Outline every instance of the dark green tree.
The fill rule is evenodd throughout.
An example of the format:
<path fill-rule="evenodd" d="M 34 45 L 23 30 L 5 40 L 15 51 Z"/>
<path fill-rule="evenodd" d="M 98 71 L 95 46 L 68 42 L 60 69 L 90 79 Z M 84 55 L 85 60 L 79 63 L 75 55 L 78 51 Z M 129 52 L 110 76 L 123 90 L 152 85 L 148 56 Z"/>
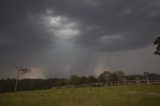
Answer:
<path fill-rule="evenodd" d="M 97 81 L 96 77 L 92 75 L 91 75 L 89 76 L 88 77 L 88 83 L 96 83 Z"/>
<path fill-rule="evenodd" d="M 113 73 L 116 74 L 118 78 L 118 81 L 123 81 L 125 77 L 125 75 L 123 71 L 117 71 Z"/>
<path fill-rule="evenodd" d="M 65 86 L 66 84 L 65 79 L 61 79 L 57 81 L 57 85 L 60 86 Z"/>
<path fill-rule="evenodd" d="M 65 79 L 65 84 L 67 85 L 71 85 L 72 84 L 71 79 Z"/>
<path fill-rule="evenodd" d="M 158 46 L 156 48 L 156 52 L 155 50 L 154 54 L 160 55 L 160 36 L 158 37 L 157 38 L 154 43 L 154 45 Z"/>
<path fill-rule="evenodd" d="M 100 82 L 106 82 L 109 78 L 111 74 L 111 72 L 107 71 L 105 71 L 99 75 L 98 80 Z"/>
<path fill-rule="evenodd" d="M 80 77 L 77 75 L 73 75 L 70 77 L 71 83 L 72 85 L 76 85 L 76 86 L 80 84 Z"/>
<path fill-rule="evenodd" d="M 109 76 L 109 81 L 114 83 L 118 81 L 119 81 L 118 76 L 117 74 L 113 73 Z"/>
<path fill-rule="evenodd" d="M 81 78 L 80 76 L 80 84 L 87 84 L 88 82 L 88 78 L 86 76 L 82 76 Z"/>

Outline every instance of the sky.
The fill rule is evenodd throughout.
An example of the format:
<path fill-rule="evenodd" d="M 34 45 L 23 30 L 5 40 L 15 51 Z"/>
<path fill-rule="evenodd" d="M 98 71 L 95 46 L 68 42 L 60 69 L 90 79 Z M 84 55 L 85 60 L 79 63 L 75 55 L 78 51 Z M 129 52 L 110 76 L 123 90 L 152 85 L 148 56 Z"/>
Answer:
<path fill-rule="evenodd" d="M 153 43 L 160 34 L 160 0 L 0 0 L 0 78 L 15 78 L 18 67 L 30 67 L 31 72 L 21 76 L 23 78 L 65 78 L 75 74 L 82 76 L 83 75 L 93 75 L 97 76 L 102 72 L 106 70 L 113 72 L 120 70 L 127 74 L 143 74 L 146 70 L 152 73 L 160 73 L 160 56 L 154 55 L 153 53 L 156 47 Z"/>

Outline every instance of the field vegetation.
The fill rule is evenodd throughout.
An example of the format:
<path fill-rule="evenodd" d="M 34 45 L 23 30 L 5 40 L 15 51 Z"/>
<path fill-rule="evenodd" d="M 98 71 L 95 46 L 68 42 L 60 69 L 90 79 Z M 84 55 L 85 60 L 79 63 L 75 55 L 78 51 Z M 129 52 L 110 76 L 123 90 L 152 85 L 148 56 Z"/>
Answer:
<path fill-rule="evenodd" d="M 123 86 L 114 86 L 98 87 L 78 88 L 59 88 L 61 89 L 54 88 L 46 90 L 25 91 L 18 92 L 12 93 L 4 93 L 0 94 L 0 106 L 160 106 L 160 85 L 127 85 Z"/>

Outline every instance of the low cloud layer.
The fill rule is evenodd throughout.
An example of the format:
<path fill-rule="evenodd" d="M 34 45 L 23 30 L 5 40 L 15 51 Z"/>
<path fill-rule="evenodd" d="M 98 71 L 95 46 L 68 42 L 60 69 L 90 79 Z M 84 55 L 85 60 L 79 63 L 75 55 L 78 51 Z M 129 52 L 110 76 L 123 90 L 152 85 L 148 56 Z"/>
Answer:
<path fill-rule="evenodd" d="M 40 71 L 44 70 L 43 73 L 45 77 L 64 77 L 69 76 L 72 74 L 83 74 L 81 75 L 95 74 L 99 73 L 106 68 L 113 70 L 124 69 L 128 73 L 141 73 L 145 70 L 144 66 L 152 67 L 153 72 L 157 72 L 160 68 L 157 63 L 159 61 L 158 57 L 153 56 L 152 52 L 154 51 L 153 42 L 160 33 L 160 0 L 136 0 L 132 1 L 126 0 L 75 0 L 36 0 L 13 0 L 15 1 L 7 0 L 0 0 L 0 11 L 1 15 L 0 20 L 0 69 L 1 73 L 0 77 L 9 77 L 14 75 L 16 65 L 23 64 L 28 65 L 34 69 L 40 69 Z M 136 62 L 141 60 L 140 66 L 132 63 L 132 62 L 130 62 L 136 58 Z M 142 57 L 138 58 L 141 52 L 143 53 Z M 149 64 L 146 62 L 145 58 L 148 58 Z M 131 51 L 136 53 L 134 54 L 130 53 Z M 125 60 L 128 56 L 130 59 Z M 118 54 L 119 57 L 115 58 Z M 126 64 L 128 68 L 125 68 Z"/>

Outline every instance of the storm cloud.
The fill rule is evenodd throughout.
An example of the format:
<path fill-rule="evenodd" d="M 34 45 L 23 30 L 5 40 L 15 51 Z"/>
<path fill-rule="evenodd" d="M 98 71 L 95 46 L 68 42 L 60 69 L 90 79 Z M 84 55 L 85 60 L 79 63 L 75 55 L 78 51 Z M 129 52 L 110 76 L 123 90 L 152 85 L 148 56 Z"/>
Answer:
<path fill-rule="evenodd" d="M 30 66 L 34 72 L 35 77 L 39 76 L 44 78 L 49 77 L 65 77 L 74 74 L 86 75 L 93 74 L 98 74 L 105 69 L 112 70 L 124 70 L 125 72 L 130 74 L 135 73 L 143 73 L 145 66 L 151 67 L 152 72 L 157 72 L 160 68 L 158 64 L 160 60 L 155 56 L 153 56 L 154 47 L 152 46 L 155 39 L 160 33 L 160 0 L 133 0 L 135 1 L 126 0 L 62 0 L 0 0 L 0 69 L 1 73 L 0 77 L 9 77 L 14 76 L 16 65 L 21 64 Z"/>

